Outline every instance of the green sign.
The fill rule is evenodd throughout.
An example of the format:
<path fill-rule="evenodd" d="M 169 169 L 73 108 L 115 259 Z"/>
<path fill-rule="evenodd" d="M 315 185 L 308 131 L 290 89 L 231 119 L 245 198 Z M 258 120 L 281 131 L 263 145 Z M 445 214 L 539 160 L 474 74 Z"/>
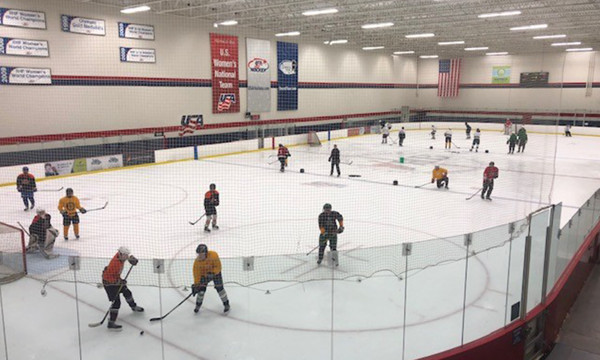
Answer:
<path fill-rule="evenodd" d="M 87 167 L 86 158 L 80 158 L 74 160 L 73 168 L 72 172 L 75 173 L 79 172 L 83 172 L 87 171 Z"/>
<path fill-rule="evenodd" d="M 511 66 L 493 66 L 492 75 L 492 83 L 495 84 L 506 84 L 510 83 L 511 70 Z"/>

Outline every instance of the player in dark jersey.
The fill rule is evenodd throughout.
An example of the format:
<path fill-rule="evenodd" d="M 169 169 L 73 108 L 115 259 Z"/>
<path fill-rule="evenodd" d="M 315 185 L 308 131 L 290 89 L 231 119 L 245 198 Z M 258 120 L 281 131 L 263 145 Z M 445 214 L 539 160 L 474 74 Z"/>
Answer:
<path fill-rule="evenodd" d="M 318 218 L 318 222 L 320 230 L 319 245 L 319 251 L 317 264 L 321 264 L 328 241 L 329 241 L 329 246 L 332 253 L 332 259 L 337 267 L 339 264 L 337 253 L 337 234 L 342 233 L 344 230 L 342 215 L 336 211 L 332 211 L 332 205 L 327 203 L 323 207 L 323 211 Z M 337 225 L 339 222 L 339 229 Z"/>
<path fill-rule="evenodd" d="M 332 176 L 334 171 L 335 166 L 337 170 L 337 174 L 338 178 L 341 174 L 340 167 L 340 152 L 336 145 L 334 143 L 334 147 L 332 150 L 329 158 L 329 162 L 331 162 L 331 167 L 330 176 Z"/>
<path fill-rule="evenodd" d="M 210 184 L 209 189 L 205 194 L 204 203 L 205 212 L 206 216 L 206 220 L 204 230 L 206 232 L 210 232 L 209 225 L 212 219 L 212 229 L 216 230 L 220 229 L 217 225 L 217 213 L 216 208 L 219 204 L 219 193 L 216 189 L 216 184 Z"/>
<path fill-rule="evenodd" d="M 283 144 L 279 144 L 277 155 L 277 157 L 281 164 L 280 169 L 281 172 L 284 172 L 287 165 L 287 158 L 291 156 L 291 155 L 288 149 Z"/>
<path fill-rule="evenodd" d="M 23 173 L 19 174 L 16 181 L 17 189 L 21 194 L 22 200 L 25 206 L 24 212 L 34 208 L 35 204 L 34 194 L 37 190 L 35 178 L 29 171 L 29 167 L 23 167 L 22 169 Z M 29 207 L 29 202 L 31 204 Z"/>
<path fill-rule="evenodd" d="M 499 169 L 495 166 L 494 162 L 490 162 L 488 167 L 484 170 L 483 179 L 483 187 L 481 197 L 483 199 L 491 200 L 490 196 L 493 190 L 494 184 L 494 179 L 498 178 L 499 173 Z"/>

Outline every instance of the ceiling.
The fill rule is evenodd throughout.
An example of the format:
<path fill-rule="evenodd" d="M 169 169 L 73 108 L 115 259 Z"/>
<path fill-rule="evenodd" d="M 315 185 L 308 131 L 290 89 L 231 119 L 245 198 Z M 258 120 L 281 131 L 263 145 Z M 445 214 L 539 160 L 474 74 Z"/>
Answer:
<path fill-rule="evenodd" d="M 361 48 L 368 46 L 386 46 L 378 52 L 415 51 L 415 55 L 464 56 L 481 55 L 485 53 L 506 51 L 512 54 L 555 52 L 564 52 L 567 47 L 550 46 L 554 42 L 566 42 L 581 41 L 582 45 L 570 47 L 589 47 L 600 51 L 600 0 L 376 0 L 160 0 L 156 1 L 130 0 L 79 0 L 122 8 L 140 5 L 149 5 L 154 13 L 175 17 L 184 17 L 217 22 L 234 19 L 238 21 L 237 28 L 253 28 L 272 34 L 291 31 L 301 31 L 301 36 L 293 39 L 312 41 L 347 39 L 348 43 L 344 45 L 332 45 Z M 477 18 L 479 14 L 505 11 L 520 10 L 521 15 L 483 19 Z M 331 15 L 303 16 L 303 11 L 336 7 L 340 12 Z M 548 23 L 547 29 L 522 31 L 509 31 L 511 27 Z M 363 30 L 361 24 L 393 22 L 394 26 L 386 28 Z M 565 39 L 533 40 L 534 35 L 567 34 Z M 407 39 L 404 35 L 417 33 L 435 33 L 434 38 Z M 439 46 L 437 42 L 464 40 L 464 45 Z M 488 46 L 488 51 L 465 51 L 464 47 L 477 47 Z"/>

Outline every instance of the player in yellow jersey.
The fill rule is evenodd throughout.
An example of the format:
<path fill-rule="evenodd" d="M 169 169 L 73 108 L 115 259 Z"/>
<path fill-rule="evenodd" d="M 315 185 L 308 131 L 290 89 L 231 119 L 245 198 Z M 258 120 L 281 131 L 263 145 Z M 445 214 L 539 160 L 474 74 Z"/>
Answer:
<path fill-rule="evenodd" d="M 221 272 L 222 266 L 218 254 L 213 251 L 209 251 L 205 244 L 199 244 L 196 250 L 197 256 L 194 262 L 193 267 L 194 283 L 192 286 L 192 294 L 196 296 L 196 305 L 194 309 L 194 313 L 198 313 L 202 304 L 208 283 L 214 282 L 214 286 L 219 295 L 224 306 L 224 313 L 228 313 L 230 309 L 229 301 L 225 290 L 223 286 L 223 280 Z"/>
<path fill-rule="evenodd" d="M 437 188 L 441 188 L 443 185 L 447 190 L 448 188 L 449 179 L 448 176 L 448 170 L 447 170 L 436 165 L 433 171 L 432 172 L 432 176 L 431 183 L 432 183 L 436 182 Z"/>
<path fill-rule="evenodd" d="M 86 208 L 81 207 L 79 199 L 73 195 L 73 189 L 67 187 L 66 192 L 66 196 L 60 199 L 58 206 L 58 210 L 60 211 L 63 216 L 63 223 L 64 229 L 63 233 L 65 242 L 68 240 L 68 234 L 70 225 L 73 224 L 73 227 L 76 238 L 79 239 L 79 218 L 77 210 L 79 210 L 82 214 L 86 213 Z"/>

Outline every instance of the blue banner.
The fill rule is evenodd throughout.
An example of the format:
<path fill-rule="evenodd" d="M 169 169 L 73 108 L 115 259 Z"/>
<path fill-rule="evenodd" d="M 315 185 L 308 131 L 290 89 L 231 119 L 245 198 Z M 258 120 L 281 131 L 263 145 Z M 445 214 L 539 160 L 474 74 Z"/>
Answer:
<path fill-rule="evenodd" d="M 292 110 L 298 110 L 298 44 L 294 43 L 277 42 L 277 66 L 278 72 L 277 111 Z"/>

